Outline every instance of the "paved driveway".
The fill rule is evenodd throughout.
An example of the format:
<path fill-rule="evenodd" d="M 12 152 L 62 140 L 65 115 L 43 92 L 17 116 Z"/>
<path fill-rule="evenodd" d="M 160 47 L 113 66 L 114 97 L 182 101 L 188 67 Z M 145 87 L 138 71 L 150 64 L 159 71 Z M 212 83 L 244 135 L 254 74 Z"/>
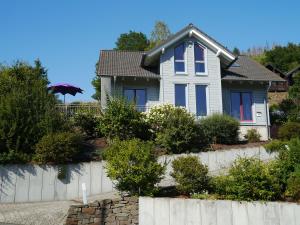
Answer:
<path fill-rule="evenodd" d="M 79 201 L 54 201 L 52 202 L 25 203 L 11 204 L 0 204 L 0 225 L 4 224 L 17 225 L 63 225 L 70 205 L 81 204 Z M 109 193 L 95 196 L 89 198 L 89 202 L 96 200 L 108 199 L 115 198 L 117 195 L 114 193 Z"/>

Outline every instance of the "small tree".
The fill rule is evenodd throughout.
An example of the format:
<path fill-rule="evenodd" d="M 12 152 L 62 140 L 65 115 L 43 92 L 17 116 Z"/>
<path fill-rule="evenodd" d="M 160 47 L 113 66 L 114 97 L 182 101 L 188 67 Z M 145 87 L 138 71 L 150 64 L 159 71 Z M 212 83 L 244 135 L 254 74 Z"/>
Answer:
<path fill-rule="evenodd" d="M 157 158 L 154 153 L 154 148 L 152 144 L 148 142 L 144 142 L 137 139 L 133 139 L 131 140 L 123 141 L 115 140 L 105 153 L 105 157 L 107 161 L 107 165 L 106 167 L 108 176 L 114 181 L 117 189 L 122 192 L 127 192 L 133 195 L 153 195 L 157 189 L 155 186 L 163 177 L 165 170 L 165 166 L 161 165 L 157 162 Z"/>
<path fill-rule="evenodd" d="M 141 32 L 128 31 L 130 32 L 121 34 L 116 43 L 116 49 L 119 50 L 126 50 L 143 51 L 148 47 L 149 43 L 148 39 L 147 39 L 146 35 Z"/>
<path fill-rule="evenodd" d="M 202 164 L 199 159 L 195 156 L 187 156 L 185 157 L 180 157 L 176 159 L 172 162 L 173 171 L 171 175 L 175 180 L 177 184 L 176 187 L 177 190 L 182 193 L 185 194 L 203 193 L 209 189 L 209 183 L 210 179 L 208 175 L 208 167 Z"/>

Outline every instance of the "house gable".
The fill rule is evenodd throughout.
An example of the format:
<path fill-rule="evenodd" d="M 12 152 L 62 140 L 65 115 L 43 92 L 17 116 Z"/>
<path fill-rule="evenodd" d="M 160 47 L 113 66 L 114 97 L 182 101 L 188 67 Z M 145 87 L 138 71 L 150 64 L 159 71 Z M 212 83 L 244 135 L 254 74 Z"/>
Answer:
<path fill-rule="evenodd" d="M 229 65 L 235 60 L 236 56 L 230 51 L 225 47 L 215 40 L 199 29 L 192 24 L 189 24 L 189 25 L 170 37 L 170 38 L 163 42 L 158 46 L 147 52 L 144 56 L 143 64 L 147 66 L 151 65 L 153 62 L 157 61 L 157 57 L 158 59 L 162 53 L 163 54 L 167 48 L 169 48 L 175 44 L 187 38 L 195 38 L 205 46 L 209 48 L 219 57 L 220 57 L 221 64 L 225 66 Z"/>

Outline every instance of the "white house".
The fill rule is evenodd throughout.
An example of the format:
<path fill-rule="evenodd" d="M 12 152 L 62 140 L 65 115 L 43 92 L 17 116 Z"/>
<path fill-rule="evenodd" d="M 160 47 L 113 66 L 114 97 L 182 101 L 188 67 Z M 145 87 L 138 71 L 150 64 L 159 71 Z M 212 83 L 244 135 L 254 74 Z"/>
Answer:
<path fill-rule="evenodd" d="M 215 113 L 226 113 L 239 120 L 241 124 L 241 134 L 245 133 L 247 129 L 254 128 L 258 130 L 264 140 L 269 138 L 269 117 L 267 93 L 272 81 L 279 82 L 285 82 L 282 78 L 246 56 L 237 56 L 215 40 L 193 25 L 190 24 L 156 47 L 147 52 L 107 50 L 102 50 L 100 54 L 98 74 L 101 79 L 101 105 L 104 109 L 107 103 L 107 95 L 120 95 L 135 102 L 139 110 L 146 111 L 153 105 L 168 103 L 185 107 L 192 113 L 199 117 L 203 117 Z"/>

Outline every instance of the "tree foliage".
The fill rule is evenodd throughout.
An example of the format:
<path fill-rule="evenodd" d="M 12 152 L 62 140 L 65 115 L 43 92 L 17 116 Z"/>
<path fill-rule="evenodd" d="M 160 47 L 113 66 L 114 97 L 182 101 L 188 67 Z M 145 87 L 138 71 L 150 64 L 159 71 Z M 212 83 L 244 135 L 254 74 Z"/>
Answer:
<path fill-rule="evenodd" d="M 149 43 L 149 42 L 145 34 L 141 32 L 139 32 L 131 31 L 130 29 L 129 33 L 124 33 L 120 35 L 116 43 L 116 50 L 126 50 L 139 51 L 143 51 L 148 47 Z"/>
<path fill-rule="evenodd" d="M 295 106 L 294 115 L 294 120 L 299 121 L 300 121 L 300 72 L 293 77 L 293 82 L 294 82 L 292 86 L 291 85 L 288 91 L 289 98 L 293 101 L 296 107 Z"/>
<path fill-rule="evenodd" d="M 61 119 L 55 109 L 56 99 L 53 94 L 48 93 L 47 88 L 48 81 L 47 78 L 47 72 L 41 64 L 39 60 L 36 60 L 34 67 L 25 63 L 18 62 L 11 66 L 2 66 L 0 69 L 0 161 L 9 162 L 16 162 L 24 160 L 28 160 L 34 151 L 34 145 L 39 141 L 41 137 L 48 133 L 58 129 L 62 124 Z"/>
<path fill-rule="evenodd" d="M 102 100 L 101 99 L 101 82 L 100 77 L 96 76 L 95 76 L 92 81 L 91 83 L 93 86 L 95 90 L 95 92 L 92 96 L 92 98 L 98 101 Z"/>
<path fill-rule="evenodd" d="M 233 50 L 233 53 L 238 56 L 239 54 L 240 56 L 240 51 L 236 46 Z"/>
<path fill-rule="evenodd" d="M 265 52 L 265 60 L 264 58 L 265 63 L 270 63 L 277 68 L 282 71 L 287 72 L 293 69 L 300 64 L 300 44 L 298 44 L 288 43 L 287 46 L 276 46 L 272 49 L 268 51 Z"/>
<path fill-rule="evenodd" d="M 167 39 L 167 38 L 171 36 L 171 34 L 170 30 L 168 26 L 165 22 L 161 21 L 156 21 L 155 24 L 153 31 L 151 33 L 150 40 L 150 44 L 148 48 L 149 49 L 150 49 L 158 45 L 163 41 Z"/>

